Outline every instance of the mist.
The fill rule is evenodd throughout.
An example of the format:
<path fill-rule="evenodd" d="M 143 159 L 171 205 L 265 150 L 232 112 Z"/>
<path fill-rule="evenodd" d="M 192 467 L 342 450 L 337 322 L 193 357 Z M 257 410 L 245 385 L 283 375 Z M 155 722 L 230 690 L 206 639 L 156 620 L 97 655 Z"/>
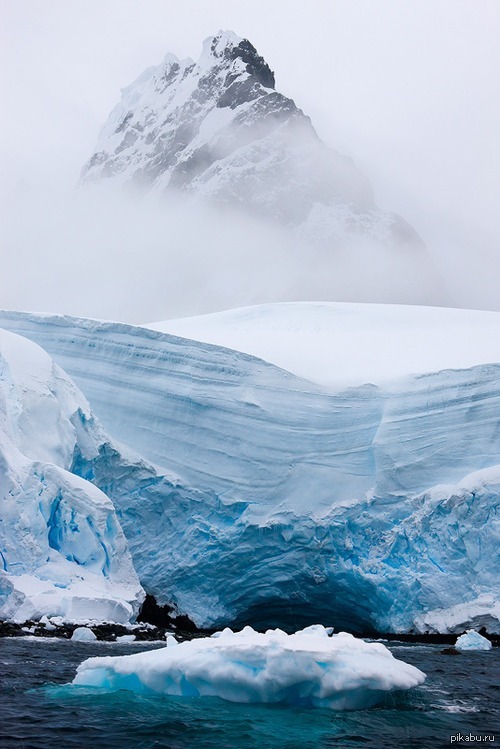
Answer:
<path fill-rule="evenodd" d="M 385 0 L 380 3 L 320 0 L 307 5 L 278 0 L 270 7 L 258 1 L 250 6 L 216 0 L 208 6 L 188 1 L 183 7 L 169 0 L 52 3 L 48 6 L 31 0 L 4 1 L 2 91 L 7 116 L 3 120 L 1 187 L 4 193 L 1 256 L 0 307 L 138 322 L 199 313 L 262 302 L 292 300 L 380 301 L 500 309 L 497 282 L 500 271 L 499 237 L 500 109 L 491 78 L 500 63 L 495 28 L 500 16 L 498 4 L 484 0 L 473 4 L 460 0 L 416 3 Z M 307 113 L 324 142 L 351 157 L 373 186 L 378 206 L 402 214 L 424 240 L 429 258 L 421 263 L 405 251 L 356 243 L 327 252 L 290 231 L 234 213 L 177 200 L 147 201 L 104 189 L 93 195 L 75 188 L 81 166 L 91 154 L 99 129 L 119 96 L 119 90 L 169 51 L 197 58 L 202 39 L 220 28 L 231 28 L 250 39 L 275 71 L 277 87 Z"/>
<path fill-rule="evenodd" d="M 234 209 L 211 207 L 176 194 L 138 197 L 105 185 L 74 189 L 73 193 L 23 191 L 10 201 L 4 228 L 5 247 L 0 284 L 0 304 L 2 308 L 90 317 L 137 323 L 178 317 L 267 302 L 324 300 L 416 303 L 439 302 L 440 297 L 421 258 L 408 250 L 378 246 L 360 238 L 351 240 L 348 246 L 327 248 L 311 245 L 290 229 L 250 217 Z"/>

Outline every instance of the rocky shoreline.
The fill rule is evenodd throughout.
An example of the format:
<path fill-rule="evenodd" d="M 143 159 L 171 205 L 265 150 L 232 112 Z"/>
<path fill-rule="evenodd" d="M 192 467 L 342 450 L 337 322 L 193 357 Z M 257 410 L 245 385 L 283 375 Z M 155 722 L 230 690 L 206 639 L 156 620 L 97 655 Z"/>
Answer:
<path fill-rule="evenodd" d="M 140 622 L 130 625 L 124 625 L 108 622 L 97 623 L 87 622 L 56 624 L 30 620 L 23 623 L 0 621 L 0 637 L 18 637 L 33 636 L 41 638 L 57 638 L 70 640 L 75 629 L 84 626 L 91 630 L 98 641 L 113 642 L 125 635 L 135 635 L 135 642 L 148 642 L 165 640 L 169 635 L 174 635 L 177 640 L 182 641 L 212 635 L 214 630 L 199 630 L 188 620 L 188 627 L 184 621 L 178 623 L 170 622 L 168 626 L 160 626 L 146 622 Z M 359 637 L 373 640 L 378 639 L 393 642 L 450 645 L 454 645 L 460 633 L 449 634 L 429 633 L 383 633 L 375 634 L 371 632 L 366 634 L 360 633 L 354 633 Z M 483 628 L 480 632 L 490 640 L 494 647 L 500 647 L 500 634 L 488 634 Z"/>
<path fill-rule="evenodd" d="M 166 640 L 166 636 L 173 635 L 179 640 L 188 640 L 197 637 L 206 636 L 212 633 L 199 630 L 194 632 L 175 627 L 158 627 L 154 625 L 142 624 L 129 625 L 127 626 L 108 622 L 98 623 L 85 622 L 56 625 L 50 624 L 50 627 L 39 621 L 27 621 L 23 623 L 0 621 L 0 637 L 13 637 L 32 636 L 44 638 L 50 638 L 71 639 L 75 629 L 85 627 L 92 631 L 96 637 L 97 641 L 105 641 L 112 642 L 125 635 L 134 635 L 137 642 L 146 642 Z"/>

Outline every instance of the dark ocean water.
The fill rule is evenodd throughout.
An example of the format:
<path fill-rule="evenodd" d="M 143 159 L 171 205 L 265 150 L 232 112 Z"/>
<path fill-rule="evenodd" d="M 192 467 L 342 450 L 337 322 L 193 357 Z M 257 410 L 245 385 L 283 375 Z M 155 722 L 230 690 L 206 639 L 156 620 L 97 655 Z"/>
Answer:
<path fill-rule="evenodd" d="M 347 712 L 259 705 L 240 705 L 209 698 L 148 697 L 123 691 L 113 693 L 63 686 L 72 680 L 77 665 L 86 658 L 95 655 L 127 654 L 160 646 L 144 644 L 122 645 L 103 643 L 74 643 L 64 640 L 0 638 L 0 749 L 121 749 L 130 747 L 134 749 L 317 749 L 340 748 L 401 749 L 459 746 L 500 746 L 500 649 L 452 656 L 440 654 L 442 646 L 390 644 L 395 656 L 418 667 L 427 674 L 426 684 L 404 695 L 390 696 L 383 706 L 364 711 Z M 495 741 L 478 742 L 450 741 L 450 737 L 460 733 L 464 736 L 495 735 Z"/>

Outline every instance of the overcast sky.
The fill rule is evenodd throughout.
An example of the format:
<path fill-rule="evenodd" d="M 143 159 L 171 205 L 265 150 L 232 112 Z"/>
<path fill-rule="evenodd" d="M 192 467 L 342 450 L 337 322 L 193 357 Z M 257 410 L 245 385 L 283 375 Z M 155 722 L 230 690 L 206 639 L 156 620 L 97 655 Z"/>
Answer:
<path fill-rule="evenodd" d="M 498 85 L 500 66 L 500 3 L 496 0 L 313 0 L 254 0 L 250 3 L 217 0 L 0 0 L 1 16 L 2 186 L 7 192 L 30 185 L 73 186 L 95 143 L 97 132 L 118 99 L 120 88 L 129 84 L 145 68 L 160 61 L 168 50 L 182 57 L 198 57 L 203 39 L 223 27 L 250 39 L 275 72 L 277 88 L 310 115 L 320 136 L 332 147 L 351 156 L 372 182 L 379 206 L 402 214 L 422 235 L 438 265 L 457 265 L 449 280 L 465 306 L 500 308 L 498 288 L 500 220 L 500 111 Z"/>

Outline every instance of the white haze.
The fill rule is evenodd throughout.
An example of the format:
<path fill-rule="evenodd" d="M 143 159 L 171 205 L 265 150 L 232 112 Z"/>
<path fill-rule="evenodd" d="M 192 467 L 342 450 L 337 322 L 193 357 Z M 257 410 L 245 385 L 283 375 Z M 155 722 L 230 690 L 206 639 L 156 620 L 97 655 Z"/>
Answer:
<path fill-rule="evenodd" d="M 432 285 L 420 258 L 410 251 L 385 250 L 359 240 L 331 252 L 309 245 L 290 230 L 222 208 L 211 207 L 180 197 L 151 196 L 138 199 L 107 185 L 80 188 L 69 195 L 51 192 L 35 193 L 28 191 L 9 204 L 3 232 L 9 252 L 3 257 L 0 284 L 0 307 L 136 322 L 209 312 L 240 306 L 277 301 L 321 300 L 429 303 L 439 302 L 439 291 Z"/>
<path fill-rule="evenodd" d="M 135 321 L 179 316 L 260 302 L 299 298 L 434 303 L 500 310 L 497 287 L 500 269 L 499 150 L 500 115 L 495 76 L 500 68 L 500 47 L 497 42 L 500 6 L 495 0 L 378 0 L 314 0 L 308 4 L 285 0 L 247 4 L 216 0 L 206 4 L 192 0 L 106 0 L 51 0 L 2 0 L 2 138 L 0 142 L 4 222 L 1 251 L 0 306 Z M 276 72 L 277 89 L 290 96 L 310 115 L 322 139 L 353 158 L 374 186 L 379 206 L 402 214 L 421 235 L 444 279 L 443 291 L 426 288 L 425 269 L 416 268 L 410 257 L 386 252 L 384 257 L 361 250 L 351 259 L 335 254 L 328 259 L 295 243 L 285 232 L 238 216 L 206 210 L 194 213 L 176 204 L 161 208 L 102 191 L 98 198 L 74 192 L 80 168 L 92 152 L 98 129 L 119 97 L 119 88 L 130 83 L 146 66 L 158 63 L 166 51 L 197 57 L 203 38 L 224 27 L 250 39 Z"/>

